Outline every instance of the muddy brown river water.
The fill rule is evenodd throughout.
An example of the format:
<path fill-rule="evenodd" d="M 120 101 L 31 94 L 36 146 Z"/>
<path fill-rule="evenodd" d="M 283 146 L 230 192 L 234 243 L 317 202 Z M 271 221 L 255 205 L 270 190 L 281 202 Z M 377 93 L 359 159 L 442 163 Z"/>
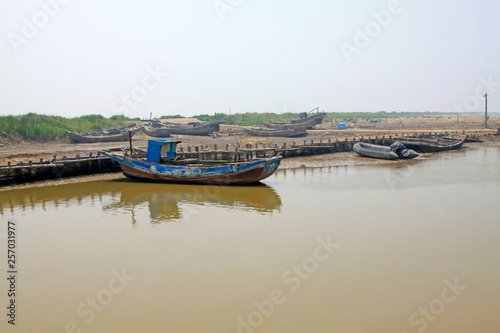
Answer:
<path fill-rule="evenodd" d="M 295 332 L 430 332 L 448 333 L 465 332 L 499 333 L 498 301 L 500 297 L 500 224 L 499 215 L 500 171 L 500 147 L 489 147 L 426 155 L 411 161 L 364 163 L 356 156 L 338 161 L 327 156 L 285 161 L 281 170 L 258 186 L 237 187 L 193 186 L 144 183 L 122 179 L 0 192 L 0 266 L 3 276 L 0 283 L 1 332 L 177 332 L 260 332 L 264 333 Z M 8 267 L 9 233 L 13 229 L 15 233 L 15 266 Z M 15 305 L 15 326 L 8 323 L 12 299 Z M 8 293 L 14 287 L 15 297 Z"/>

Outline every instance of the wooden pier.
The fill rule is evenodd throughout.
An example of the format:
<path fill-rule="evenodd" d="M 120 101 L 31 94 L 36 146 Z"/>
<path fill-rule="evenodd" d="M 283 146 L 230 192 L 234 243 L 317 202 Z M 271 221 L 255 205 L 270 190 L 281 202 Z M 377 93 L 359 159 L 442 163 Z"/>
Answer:
<path fill-rule="evenodd" d="M 9 161 L 6 165 L 0 165 L 0 186 L 15 183 L 24 183 L 38 180 L 53 179 L 59 179 L 69 177 L 111 172 L 116 172 L 121 170 L 119 164 L 104 156 L 99 153 L 89 153 L 89 156 L 84 156 L 76 155 L 72 157 L 53 155 L 53 159 L 41 159 L 38 161 L 19 162 L 13 163 Z"/>
<path fill-rule="evenodd" d="M 262 144 L 228 145 L 221 147 L 217 145 L 211 146 L 196 146 L 178 147 L 177 155 L 186 158 L 196 158 L 202 160 L 246 160 L 254 158 L 265 158 L 280 155 L 285 158 L 351 151 L 355 143 L 361 142 L 384 145 L 391 145 L 394 141 L 393 136 L 365 137 L 321 140 L 317 141 L 311 140 L 305 140 L 298 142 L 286 142 L 281 145 L 267 146 Z M 54 155 L 52 159 L 14 163 L 10 162 L 6 165 L 0 165 L 0 186 L 16 183 L 20 183 L 48 179 L 57 179 L 77 176 L 122 171 L 117 163 L 97 153 L 91 153 L 87 156 L 77 155 L 73 157 L 64 156 L 60 157 Z M 423 138 L 430 138 L 442 135 L 463 134 L 456 132 L 436 132 L 432 133 L 423 133 L 403 134 L 398 136 L 419 136 Z M 468 135 L 472 141 L 480 140 L 480 135 Z M 113 151 L 123 151 L 120 147 Z"/>
<path fill-rule="evenodd" d="M 179 147 L 177 155 L 186 158 L 196 158 L 202 160 L 242 160 L 256 158 L 266 158 L 280 155 L 285 158 L 315 155 L 342 152 L 348 152 L 352 151 L 354 144 L 360 142 L 382 145 L 390 145 L 395 141 L 392 136 L 361 137 L 355 138 L 331 139 L 315 141 L 313 140 L 304 140 L 300 142 L 284 143 L 281 145 L 267 146 L 258 143 L 254 144 L 237 145 L 231 150 L 228 144 L 222 149 L 216 145 L 212 146 L 187 146 L 187 148 Z M 458 135 L 458 132 L 431 132 L 426 133 L 412 133 L 397 135 L 400 136 L 414 136 L 424 138 L 433 138 L 443 135 Z M 479 134 L 469 135 L 470 141 L 479 141 Z"/>

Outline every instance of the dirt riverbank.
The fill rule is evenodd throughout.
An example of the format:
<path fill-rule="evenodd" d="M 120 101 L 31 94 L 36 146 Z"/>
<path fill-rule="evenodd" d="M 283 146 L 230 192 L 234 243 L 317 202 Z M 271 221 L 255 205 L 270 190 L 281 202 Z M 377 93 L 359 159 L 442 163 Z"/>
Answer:
<path fill-rule="evenodd" d="M 221 125 L 221 131 L 215 136 L 191 136 L 177 135 L 172 138 L 182 140 L 181 147 L 194 146 L 207 146 L 213 148 L 215 144 L 220 150 L 228 145 L 229 149 L 234 149 L 236 145 L 255 144 L 270 146 L 296 143 L 301 144 L 312 140 L 316 142 L 323 141 L 349 138 L 395 136 L 405 133 L 434 132 L 465 132 L 469 134 L 480 134 L 483 142 L 466 143 L 468 147 L 500 146 L 500 137 L 496 129 L 500 122 L 499 116 L 489 122 L 493 128 L 485 129 L 479 127 L 481 119 L 472 119 L 464 118 L 461 123 L 455 119 L 441 118 L 430 119 L 410 118 L 385 119 L 378 123 L 371 123 L 365 124 L 359 120 L 356 124 L 351 124 L 344 130 L 337 130 L 334 123 L 327 123 L 319 125 L 313 130 L 308 130 L 307 137 L 291 138 L 274 137 L 262 138 L 249 136 L 241 126 Z M 54 155 L 72 157 L 76 155 L 87 156 L 91 153 L 95 154 L 101 150 L 130 147 L 128 141 L 122 142 L 75 144 L 66 139 L 52 142 L 4 141 L 0 149 L 0 165 L 5 165 L 10 160 L 12 163 L 34 161 L 41 159 L 52 159 Z M 115 173 L 68 178 L 59 180 L 50 180 L 19 185 L 0 187 L 0 190 L 38 186 L 58 185 L 77 182 L 123 178 L 122 173 Z M 329 154 L 328 159 L 333 159 L 331 163 L 340 164 L 345 163 L 346 157 L 350 163 L 377 163 L 377 160 L 351 160 L 346 153 Z M 149 137 L 141 133 L 133 137 L 133 148 L 146 148 Z M 307 165 L 307 160 L 301 161 L 296 158 L 283 161 L 281 168 L 293 167 L 295 165 Z M 454 120 L 454 124 L 449 123 Z"/>

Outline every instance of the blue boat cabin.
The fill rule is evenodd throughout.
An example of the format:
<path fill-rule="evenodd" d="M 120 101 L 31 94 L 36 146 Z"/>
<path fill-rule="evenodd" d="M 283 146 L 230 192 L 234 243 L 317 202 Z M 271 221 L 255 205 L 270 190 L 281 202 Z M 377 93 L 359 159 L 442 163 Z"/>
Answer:
<path fill-rule="evenodd" d="M 176 152 L 177 144 L 181 142 L 180 140 L 164 139 L 156 139 L 152 140 L 148 140 L 147 156 L 146 161 L 152 163 L 161 163 L 162 159 L 174 159 L 176 156 Z"/>

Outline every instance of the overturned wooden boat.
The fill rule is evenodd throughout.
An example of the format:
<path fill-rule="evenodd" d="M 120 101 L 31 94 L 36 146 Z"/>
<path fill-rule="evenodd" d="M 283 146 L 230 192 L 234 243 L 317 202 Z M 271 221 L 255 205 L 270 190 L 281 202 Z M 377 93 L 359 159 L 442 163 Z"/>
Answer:
<path fill-rule="evenodd" d="M 139 155 L 121 156 L 102 151 L 102 154 L 120 163 L 124 176 L 147 180 L 153 180 L 172 183 L 210 184 L 221 185 L 243 185 L 255 183 L 270 176 L 275 172 L 279 165 L 281 160 L 281 156 L 276 157 L 243 161 L 205 161 L 192 158 L 188 159 L 179 158 L 176 154 L 176 146 L 182 141 L 167 139 L 156 139 L 148 141 L 148 147 L 146 155 Z"/>
<path fill-rule="evenodd" d="M 411 159 L 419 156 L 415 151 L 408 149 L 402 144 L 398 142 L 393 143 L 391 146 L 386 146 L 370 144 L 368 143 L 359 142 L 353 145 L 353 150 L 361 156 L 366 157 L 376 158 L 389 160 L 402 159 Z"/>
<path fill-rule="evenodd" d="M 134 136 L 133 135 L 138 132 L 144 129 L 141 127 L 136 127 L 135 124 L 127 126 L 121 128 L 106 130 L 101 132 L 97 132 L 83 133 L 74 131 L 66 130 L 67 135 L 73 142 L 84 143 L 111 142 L 125 141 L 129 139 L 130 135 Z"/>
<path fill-rule="evenodd" d="M 214 121 L 212 122 L 194 122 L 186 124 L 180 124 L 168 123 L 167 127 L 171 130 L 171 134 L 190 135 L 209 135 L 220 130 L 220 125 L 223 121 Z"/>
<path fill-rule="evenodd" d="M 281 128 L 277 129 L 261 128 L 245 128 L 245 131 L 249 134 L 253 136 L 266 137 L 296 137 L 308 135 L 305 127 L 300 127 L 296 128 L 292 127 L 290 128 Z"/>
<path fill-rule="evenodd" d="M 152 127 L 144 127 L 143 130 L 146 135 L 154 137 L 165 138 L 170 136 L 172 132 L 172 129 L 168 127 L 154 127 L 150 126 Z"/>
<path fill-rule="evenodd" d="M 452 136 L 447 135 L 438 137 L 434 138 L 424 138 L 413 136 L 397 137 L 394 139 L 404 144 L 407 148 L 412 149 L 418 152 L 423 153 L 439 152 L 460 149 L 467 138 L 467 135 L 454 135 Z"/>

